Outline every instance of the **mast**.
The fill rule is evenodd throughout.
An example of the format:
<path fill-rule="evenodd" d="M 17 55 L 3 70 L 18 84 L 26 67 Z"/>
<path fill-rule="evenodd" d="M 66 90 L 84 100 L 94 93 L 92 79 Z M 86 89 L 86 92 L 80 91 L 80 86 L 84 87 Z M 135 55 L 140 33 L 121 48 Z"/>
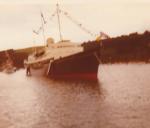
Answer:
<path fill-rule="evenodd" d="M 62 39 L 61 28 L 60 21 L 59 10 L 60 12 L 59 8 L 59 4 L 57 2 L 56 8 L 57 6 L 57 15 L 58 23 L 59 31 L 60 41 L 64 40 Z"/>
<path fill-rule="evenodd" d="M 44 17 L 42 11 L 41 13 L 41 19 L 42 29 L 43 39 L 45 45 L 46 43 L 45 35 L 44 26 Z"/>

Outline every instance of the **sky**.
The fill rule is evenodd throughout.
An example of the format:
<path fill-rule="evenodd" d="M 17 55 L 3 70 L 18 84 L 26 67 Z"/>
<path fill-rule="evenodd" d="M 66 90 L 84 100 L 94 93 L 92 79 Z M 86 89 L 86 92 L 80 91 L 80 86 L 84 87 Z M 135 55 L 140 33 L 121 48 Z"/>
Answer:
<path fill-rule="evenodd" d="M 11 48 L 15 49 L 33 46 L 38 45 L 43 45 L 45 44 L 43 39 L 42 32 L 37 35 L 33 33 L 33 30 L 37 30 L 41 25 L 41 21 L 40 12 L 42 12 L 47 23 L 44 27 L 45 33 L 45 38 L 52 37 L 57 42 L 59 39 L 58 26 L 57 21 L 57 17 L 53 17 L 51 21 L 51 16 L 56 10 L 56 3 L 59 3 L 61 9 L 67 12 L 74 19 L 83 25 L 87 29 L 94 34 L 98 35 L 101 31 L 107 33 L 110 37 L 114 37 L 122 35 L 127 35 L 130 33 L 137 32 L 142 33 L 146 30 L 150 30 L 150 1 L 148 0 L 88 0 L 30 0 L 0 0 L 0 33 L 1 37 L 0 42 L 0 50 L 10 49 Z M 60 17 L 61 23 L 61 28 L 63 39 L 68 39 L 74 42 L 82 42 L 90 40 L 95 40 L 96 37 L 91 36 L 82 30 L 63 15 L 61 13 Z"/>

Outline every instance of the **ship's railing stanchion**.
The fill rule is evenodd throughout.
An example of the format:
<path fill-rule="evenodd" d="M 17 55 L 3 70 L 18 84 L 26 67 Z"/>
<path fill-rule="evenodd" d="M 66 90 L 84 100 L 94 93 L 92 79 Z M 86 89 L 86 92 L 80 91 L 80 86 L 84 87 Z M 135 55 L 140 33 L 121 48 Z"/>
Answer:
<path fill-rule="evenodd" d="M 51 63 L 53 62 L 54 58 L 51 58 L 49 61 L 48 70 L 47 71 L 47 75 L 48 75 L 51 68 Z"/>
<path fill-rule="evenodd" d="M 49 72 L 51 65 L 51 59 L 50 59 L 47 72 L 47 76 L 49 73 Z"/>

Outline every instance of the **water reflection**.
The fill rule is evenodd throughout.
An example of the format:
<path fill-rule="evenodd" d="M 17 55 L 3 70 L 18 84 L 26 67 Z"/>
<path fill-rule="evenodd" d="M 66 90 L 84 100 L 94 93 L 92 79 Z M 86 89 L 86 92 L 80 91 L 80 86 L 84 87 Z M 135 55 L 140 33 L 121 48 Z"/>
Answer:
<path fill-rule="evenodd" d="M 150 112 L 149 108 L 150 104 L 150 78 L 149 80 L 150 72 L 150 64 L 117 64 L 113 65 L 100 65 L 100 68 L 98 76 L 100 81 L 96 82 L 88 81 L 56 81 L 45 78 L 30 76 L 32 77 L 25 77 L 25 71 L 21 70 L 12 75 L 8 75 L 0 73 L 0 127 L 5 128 L 42 128 L 40 127 L 49 128 L 128 128 L 130 127 L 135 128 L 139 128 L 143 127 L 146 128 L 150 126 Z"/>
<path fill-rule="evenodd" d="M 99 84 L 96 82 L 90 82 L 90 84 L 86 81 L 59 81 L 52 81 L 43 79 L 45 85 L 47 89 L 41 92 L 43 93 L 39 95 L 39 91 L 38 94 L 38 102 L 40 103 L 40 107 L 43 110 L 39 113 L 42 114 L 42 117 L 38 119 L 38 122 L 36 122 L 36 127 L 40 127 L 44 125 L 58 128 L 69 127 L 87 127 L 91 125 L 91 127 L 92 127 L 97 124 L 98 120 L 98 112 L 100 100 L 100 96 L 101 92 L 100 91 Z M 45 92 L 45 93 L 42 92 L 46 91 Z M 45 121 L 47 122 L 42 122 Z"/>
<path fill-rule="evenodd" d="M 2 97 L 6 97 L 5 99 L 1 99 L 1 105 L 0 109 L 3 111 L 2 115 L 7 121 L 3 122 L 6 126 L 6 124 L 16 128 L 25 127 L 31 127 L 35 128 L 48 127 L 58 128 L 67 127 L 86 127 L 90 126 L 92 127 L 97 124 L 98 120 L 98 112 L 100 100 L 101 91 L 100 86 L 98 82 L 86 81 L 62 81 L 64 80 L 59 81 L 51 80 L 46 78 L 28 77 L 21 77 L 21 73 L 23 75 L 24 71 L 19 71 L 10 78 L 9 79 L 10 83 L 14 84 L 6 84 L 5 86 L 1 86 L 1 90 L 0 90 Z M 18 77 L 17 81 L 14 80 Z M 0 120 L 2 124 L 2 119 L 0 119 Z M 3 75 L 6 77 L 8 76 Z"/>

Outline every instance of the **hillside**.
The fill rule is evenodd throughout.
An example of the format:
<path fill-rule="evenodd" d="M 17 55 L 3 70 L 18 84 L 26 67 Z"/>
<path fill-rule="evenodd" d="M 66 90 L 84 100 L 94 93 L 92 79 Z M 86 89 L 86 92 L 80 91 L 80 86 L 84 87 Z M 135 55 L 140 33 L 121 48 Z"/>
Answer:
<path fill-rule="evenodd" d="M 24 62 L 25 59 L 27 59 L 28 55 L 32 53 L 34 50 L 34 49 L 38 49 L 36 50 L 43 48 L 43 46 L 40 46 L 36 47 L 32 47 L 21 49 L 15 49 L 17 50 L 11 49 L 3 51 L 0 51 L 0 59 L 1 57 L 0 62 L 0 71 L 2 71 L 5 66 L 8 62 L 9 59 L 10 61 L 10 57 L 13 65 L 14 66 L 18 68 L 23 68 L 24 66 L 23 62 Z"/>
<path fill-rule="evenodd" d="M 146 31 L 142 34 L 134 33 L 128 34 L 130 35 L 125 35 L 118 37 L 106 39 L 99 42 L 95 41 L 91 41 L 82 43 L 82 46 L 84 46 L 84 49 L 87 50 L 93 50 L 96 48 L 99 52 L 99 56 L 103 64 L 104 63 L 117 63 L 140 62 L 150 62 L 150 32 L 148 31 Z M 5 65 L 11 57 L 12 65 L 18 68 L 22 68 L 24 67 L 23 63 L 26 58 L 27 60 L 28 55 L 32 53 L 36 48 L 38 50 L 44 47 L 42 46 L 38 46 L 36 47 L 32 47 L 21 49 L 19 49 L 15 50 L 11 49 L 4 51 L 0 51 L 0 70 L 3 70 L 4 65 Z"/>
<path fill-rule="evenodd" d="M 100 50 L 99 48 L 100 56 L 102 63 L 117 63 L 124 62 L 122 63 L 133 62 L 150 62 L 150 33 L 149 31 L 145 31 L 143 34 L 133 33 L 132 33 L 129 35 L 124 35 L 119 37 L 111 38 L 103 40 L 100 42 L 95 41 L 91 41 L 83 43 L 83 46 L 87 49 L 93 47 L 93 48 L 100 44 Z"/>

